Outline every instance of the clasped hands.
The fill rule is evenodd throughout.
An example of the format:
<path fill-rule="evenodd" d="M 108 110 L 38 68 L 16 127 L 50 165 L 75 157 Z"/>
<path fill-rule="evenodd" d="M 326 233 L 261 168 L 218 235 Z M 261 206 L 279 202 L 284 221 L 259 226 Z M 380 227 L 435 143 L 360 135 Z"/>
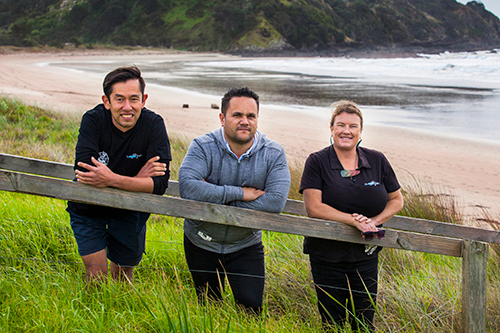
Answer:
<path fill-rule="evenodd" d="M 354 218 L 355 222 L 354 226 L 359 230 L 362 232 L 373 231 L 375 232 L 378 231 L 377 225 L 375 223 L 372 219 L 360 214 L 354 213 L 352 215 Z"/>
<path fill-rule="evenodd" d="M 91 161 L 94 165 L 87 164 L 83 162 L 78 162 L 77 165 L 87 170 L 85 173 L 85 171 L 75 170 L 76 180 L 81 183 L 98 187 L 107 187 L 112 186 L 115 182 L 116 177 L 121 177 L 112 171 L 104 164 L 100 162 L 93 157 L 91 157 Z M 148 160 L 135 177 L 151 177 L 164 175 L 166 171 L 166 164 L 164 163 L 157 162 L 160 158 L 158 155 Z"/>

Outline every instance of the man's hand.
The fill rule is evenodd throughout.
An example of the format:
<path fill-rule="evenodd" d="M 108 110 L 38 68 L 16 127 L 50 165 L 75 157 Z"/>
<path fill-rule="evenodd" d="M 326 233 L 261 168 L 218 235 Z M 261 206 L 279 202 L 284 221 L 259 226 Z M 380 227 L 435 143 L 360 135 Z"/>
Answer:
<path fill-rule="evenodd" d="M 242 187 L 243 191 L 243 201 L 251 201 L 255 200 L 267 192 L 264 191 L 249 187 Z"/>
<path fill-rule="evenodd" d="M 164 163 L 156 162 L 160 159 L 159 155 L 154 157 L 150 158 L 146 163 L 141 169 L 135 177 L 150 177 L 161 176 L 165 175 L 166 169 L 166 164 Z"/>
<path fill-rule="evenodd" d="M 78 166 L 88 170 L 88 172 L 84 172 L 79 170 L 75 170 L 76 177 L 77 181 L 84 184 L 91 185 L 98 187 L 108 187 L 113 183 L 113 179 L 116 175 L 104 164 L 98 161 L 93 157 L 91 157 L 91 161 L 95 166 L 90 165 L 82 162 L 78 162 Z"/>

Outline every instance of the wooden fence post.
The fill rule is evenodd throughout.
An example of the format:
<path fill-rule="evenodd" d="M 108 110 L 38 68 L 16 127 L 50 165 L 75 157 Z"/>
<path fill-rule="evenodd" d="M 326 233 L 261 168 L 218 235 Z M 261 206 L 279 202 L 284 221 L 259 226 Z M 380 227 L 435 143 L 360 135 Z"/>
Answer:
<path fill-rule="evenodd" d="M 464 333 L 483 333 L 486 329 L 486 302 L 487 272 L 488 244 L 470 240 L 463 240 L 463 264 L 462 299 L 462 323 Z"/>

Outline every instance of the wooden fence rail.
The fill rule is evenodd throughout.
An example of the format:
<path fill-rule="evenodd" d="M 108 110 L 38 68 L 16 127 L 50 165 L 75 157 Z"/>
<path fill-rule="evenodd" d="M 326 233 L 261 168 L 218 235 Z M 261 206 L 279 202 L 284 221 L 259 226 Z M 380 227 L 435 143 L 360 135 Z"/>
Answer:
<path fill-rule="evenodd" d="M 50 162 L 4 154 L 0 155 L 0 190 L 23 193 L 112 207 L 121 208 L 229 225 L 260 229 L 285 233 L 365 244 L 377 245 L 385 247 L 459 257 L 463 257 L 462 314 L 463 332 L 485 332 L 486 324 L 486 269 L 488 250 L 487 244 L 481 242 L 500 243 L 500 232 L 425 220 L 397 216 L 383 225 L 392 229 L 386 231 L 386 236 L 383 240 L 375 239 L 367 244 L 358 231 L 342 223 L 299 216 L 305 214 L 302 201 L 288 200 L 283 214 L 276 214 L 228 206 L 195 201 L 178 198 L 179 194 L 177 182 L 170 181 L 166 196 L 124 191 L 111 188 L 98 188 L 70 181 L 74 176 L 72 165 Z"/>
<path fill-rule="evenodd" d="M 385 223 L 383 227 L 399 230 L 457 238 L 474 240 L 483 242 L 500 244 L 500 231 L 490 230 L 428 220 L 422 219 L 411 218 L 400 216 L 395 216 Z M 75 176 L 72 165 L 22 157 L 0 153 L 0 169 L 2 169 L 64 179 L 72 180 Z M 306 216 L 307 215 L 302 201 L 288 199 L 286 203 L 283 213 Z M 178 182 L 170 180 L 169 185 L 165 194 L 171 196 L 179 197 L 179 191 Z"/>

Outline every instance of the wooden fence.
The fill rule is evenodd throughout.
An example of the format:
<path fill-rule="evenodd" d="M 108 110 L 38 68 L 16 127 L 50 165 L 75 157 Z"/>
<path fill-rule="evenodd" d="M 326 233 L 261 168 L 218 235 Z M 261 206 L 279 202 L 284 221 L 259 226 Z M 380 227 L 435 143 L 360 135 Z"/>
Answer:
<path fill-rule="evenodd" d="M 4 154 L 0 154 L 0 190 L 30 194 L 105 206 L 135 210 L 157 214 L 243 227 L 364 244 L 367 244 L 355 229 L 342 223 L 305 217 L 303 202 L 289 199 L 282 214 L 277 214 L 183 199 L 179 198 L 178 183 L 171 180 L 165 196 L 125 191 L 112 188 L 98 188 L 70 181 L 74 178 L 73 165 L 45 161 Z M 368 244 L 405 250 L 438 254 L 463 258 L 462 299 L 462 325 L 465 333 L 486 332 L 486 275 L 488 252 L 488 243 L 500 244 L 500 232 L 427 220 L 395 216 L 383 225 L 388 229 L 385 238 L 381 240 L 375 239 Z"/>

